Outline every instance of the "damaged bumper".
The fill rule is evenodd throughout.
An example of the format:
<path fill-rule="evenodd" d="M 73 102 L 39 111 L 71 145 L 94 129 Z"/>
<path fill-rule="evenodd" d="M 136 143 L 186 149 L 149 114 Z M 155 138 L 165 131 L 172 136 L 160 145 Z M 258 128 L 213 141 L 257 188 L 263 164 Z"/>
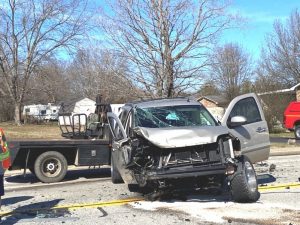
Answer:
<path fill-rule="evenodd" d="M 148 156 L 147 158 L 152 158 L 152 160 L 148 167 L 140 168 L 139 172 L 135 173 L 135 178 L 137 182 L 143 186 L 145 183 L 158 183 L 168 181 L 178 181 L 182 179 L 199 180 L 194 178 L 209 176 L 229 175 L 235 172 L 236 165 L 234 159 L 231 157 L 233 153 L 232 141 L 229 136 L 225 136 L 219 139 L 218 142 L 209 144 L 179 148 L 167 149 L 162 149 L 158 148 L 150 152 L 157 152 L 152 157 Z"/>
<path fill-rule="evenodd" d="M 215 165 L 210 165 L 198 167 L 196 166 L 183 166 L 169 169 L 150 171 L 145 174 L 146 181 L 147 180 L 152 180 L 169 179 L 190 178 L 211 175 L 226 174 L 226 172 L 227 166 L 226 166 L 222 164 L 217 164 Z"/>

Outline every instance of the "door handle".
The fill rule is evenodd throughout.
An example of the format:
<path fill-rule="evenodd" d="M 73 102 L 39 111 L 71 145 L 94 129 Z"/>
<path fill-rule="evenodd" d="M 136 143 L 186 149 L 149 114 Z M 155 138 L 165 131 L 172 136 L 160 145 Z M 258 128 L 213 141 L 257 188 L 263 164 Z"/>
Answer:
<path fill-rule="evenodd" d="M 267 129 L 266 128 L 258 127 L 256 130 L 257 133 L 261 133 L 266 132 Z"/>

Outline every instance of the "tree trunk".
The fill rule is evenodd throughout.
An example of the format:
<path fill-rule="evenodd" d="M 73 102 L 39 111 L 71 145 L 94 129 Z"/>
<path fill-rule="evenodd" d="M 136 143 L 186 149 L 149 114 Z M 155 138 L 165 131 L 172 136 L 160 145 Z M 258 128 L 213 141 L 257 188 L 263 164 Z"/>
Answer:
<path fill-rule="evenodd" d="M 14 114 L 15 123 L 20 126 L 21 124 L 21 104 L 17 102 L 16 104 L 15 102 L 15 116 Z"/>
<path fill-rule="evenodd" d="M 174 95 L 174 70 L 173 66 L 174 66 L 173 62 L 169 59 L 166 63 L 166 68 L 167 80 L 166 84 L 167 83 L 166 93 L 166 97 L 173 97 Z"/>

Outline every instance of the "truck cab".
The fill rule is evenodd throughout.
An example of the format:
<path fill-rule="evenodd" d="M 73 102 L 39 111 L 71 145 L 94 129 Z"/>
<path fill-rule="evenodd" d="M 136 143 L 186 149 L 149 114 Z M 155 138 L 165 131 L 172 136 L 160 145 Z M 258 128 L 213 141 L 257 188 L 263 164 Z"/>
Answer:
<path fill-rule="evenodd" d="M 290 103 L 287 107 L 284 112 L 284 124 L 285 128 L 291 131 L 294 131 L 295 137 L 296 139 L 300 139 L 300 102 L 292 101 L 294 102 L 290 102 Z"/>

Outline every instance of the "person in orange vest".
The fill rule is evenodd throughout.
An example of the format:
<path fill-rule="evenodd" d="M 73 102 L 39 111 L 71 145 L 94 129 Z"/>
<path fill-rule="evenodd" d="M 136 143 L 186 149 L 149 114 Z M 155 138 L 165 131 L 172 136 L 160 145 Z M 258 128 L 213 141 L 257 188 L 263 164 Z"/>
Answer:
<path fill-rule="evenodd" d="M 0 161 L 3 163 L 0 163 L 0 209 L 1 207 L 1 198 L 4 194 L 4 174 L 5 170 L 9 168 L 10 164 L 10 153 L 9 151 L 7 142 L 3 131 L 1 127 L 0 130 Z M 0 219 L 1 221 L 1 217 Z"/>

